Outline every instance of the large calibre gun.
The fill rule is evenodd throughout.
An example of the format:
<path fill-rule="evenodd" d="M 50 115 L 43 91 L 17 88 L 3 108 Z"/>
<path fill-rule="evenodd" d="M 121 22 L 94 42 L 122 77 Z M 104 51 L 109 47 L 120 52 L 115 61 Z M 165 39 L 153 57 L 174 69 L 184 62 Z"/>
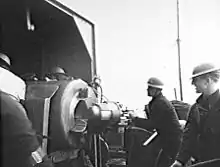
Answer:
<path fill-rule="evenodd" d="M 98 100 L 94 90 L 91 86 L 81 79 L 72 79 L 74 80 L 51 81 L 33 81 L 27 82 L 27 87 L 25 105 L 29 118 L 32 122 L 34 129 L 36 130 L 43 149 L 54 161 L 54 163 L 59 163 L 68 159 L 73 159 L 79 156 L 80 149 L 95 149 L 97 145 L 92 147 L 87 147 L 85 146 L 94 143 L 94 135 L 102 134 L 109 127 L 116 125 L 121 125 L 123 112 L 117 103 L 108 101 L 100 103 Z"/>

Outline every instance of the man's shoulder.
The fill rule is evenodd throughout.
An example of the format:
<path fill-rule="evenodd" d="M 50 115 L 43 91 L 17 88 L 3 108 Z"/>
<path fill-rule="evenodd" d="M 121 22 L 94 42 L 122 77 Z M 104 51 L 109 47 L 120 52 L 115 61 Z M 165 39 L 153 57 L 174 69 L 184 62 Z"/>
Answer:
<path fill-rule="evenodd" d="M 0 91 L 0 95 L 1 105 L 7 105 L 5 104 L 12 105 L 16 103 L 16 99 L 15 101 L 12 96 L 7 93 L 6 93 L 2 91 Z"/>
<path fill-rule="evenodd" d="M 196 118 L 198 118 L 201 112 L 201 110 L 199 110 L 199 105 L 196 101 L 195 103 L 191 105 L 188 112 L 187 117 Z"/>
<path fill-rule="evenodd" d="M 158 109 L 158 107 L 162 109 L 162 108 L 166 109 L 164 108 L 173 108 L 173 106 L 171 102 L 164 96 L 159 96 L 161 97 L 157 97 L 152 104 L 152 106 L 156 106 Z"/>
<path fill-rule="evenodd" d="M 164 96 L 159 96 L 158 99 L 157 97 L 155 101 L 159 103 L 168 105 L 172 105 L 172 103 Z"/>
<path fill-rule="evenodd" d="M 0 91 L 0 98 L 1 108 L 1 112 L 2 114 L 11 113 L 15 114 L 17 113 L 21 113 L 19 112 L 25 113 L 25 109 L 23 107 L 19 102 L 14 99 L 13 98 L 12 96 L 4 92 Z"/>
<path fill-rule="evenodd" d="M 12 103 L 13 104 L 12 100 L 13 102 L 13 100 L 10 96 L 10 95 L 2 91 L 0 91 L 0 96 L 1 106 Z"/>

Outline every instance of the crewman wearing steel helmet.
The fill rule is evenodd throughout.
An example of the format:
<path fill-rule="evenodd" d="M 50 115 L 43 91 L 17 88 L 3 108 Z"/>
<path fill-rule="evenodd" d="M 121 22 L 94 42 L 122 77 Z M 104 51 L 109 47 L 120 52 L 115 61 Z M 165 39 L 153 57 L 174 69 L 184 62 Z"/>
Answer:
<path fill-rule="evenodd" d="M 25 88 L 26 86 L 24 81 L 19 77 L 14 74 L 6 68 L 10 68 L 10 60 L 5 54 L 0 54 L 0 107 L 0 112 L 1 120 L 0 120 L 2 131 L 1 130 L 2 148 L 1 152 L 2 160 L 2 167 L 11 167 L 18 166 L 27 167 L 31 167 L 34 165 L 41 167 L 48 167 L 53 165 L 47 158 L 41 148 L 40 144 L 37 139 L 37 136 L 35 131 L 32 127 L 31 123 L 27 116 L 26 111 L 22 104 L 21 105 L 21 100 L 25 100 Z"/>
<path fill-rule="evenodd" d="M 16 75 L 12 72 L 10 71 L 11 63 L 10 59 L 6 54 L 0 53 L 0 86 L 0 90 L 9 94 L 18 100 L 18 101 L 23 100 L 25 99 L 25 95 L 26 87 L 25 83 L 20 77 Z"/>
<path fill-rule="evenodd" d="M 46 74 L 47 81 L 48 80 L 57 80 L 55 81 L 64 80 L 71 80 L 74 78 L 66 74 L 65 70 L 62 68 L 58 66 L 54 66 L 56 67 L 51 68 L 48 74 Z"/>
<path fill-rule="evenodd" d="M 155 129 L 157 132 L 160 139 L 160 144 L 162 151 L 160 155 L 160 157 L 157 162 L 157 166 L 160 167 L 167 167 L 171 165 L 173 163 L 178 152 L 181 140 L 181 135 L 182 131 L 181 128 L 176 111 L 171 102 L 165 98 L 162 93 L 162 90 L 164 86 L 163 82 L 160 79 L 153 77 L 148 80 L 148 86 L 147 93 L 148 91 L 148 96 L 152 97 L 152 99 L 149 103 L 149 119 L 135 118 L 134 121 L 135 125 L 145 129 L 150 130 Z"/>
<path fill-rule="evenodd" d="M 55 66 L 57 67 L 53 67 L 51 70 L 51 73 L 56 74 L 65 74 L 66 73 L 64 69 L 58 66 Z"/>
<path fill-rule="evenodd" d="M 192 156 L 198 160 L 196 161 L 206 161 L 214 159 L 218 159 L 219 160 L 204 165 L 202 165 L 206 167 L 211 166 L 220 166 L 220 94 L 219 90 L 218 83 L 220 76 L 220 68 L 210 63 L 204 63 L 195 67 L 193 70 L 191 80 L 192 78 L 192 85 L 194 85 L 197 93 L 201 93 L 193 106 L 190 109 L 188 118 L 184 132 L 183 138 L 183 142 L 179 153 L 172 167 L 183 167 Z"/>

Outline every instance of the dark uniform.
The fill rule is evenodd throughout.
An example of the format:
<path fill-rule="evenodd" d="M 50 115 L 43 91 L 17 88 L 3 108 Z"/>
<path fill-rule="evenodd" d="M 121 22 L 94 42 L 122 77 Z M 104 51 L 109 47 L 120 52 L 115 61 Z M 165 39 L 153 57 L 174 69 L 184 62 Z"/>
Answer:
<path fill-rule="evenodd" d="M 1 136 L 2 142 L 2 158 L 3 164 L 2 162 L 3 167 L 27 167 L 31 166 L 31 160 L 30 162 L 31 153 L 35 151 L 39 148 L 39 144 L 36 137 L 29 120 L 27 117 L 25 110 L 21 104 L 17 101 L 13 99 L 10 95 L 0 91 L 0 102 L 1 108 L 0 106 L 1 114 L 1 122 L 2 132 Z"/>
<path fill-rule="evenodd" d="M 191 156 L 193 156 L 197 158 L 201 161 L 212 160 L 210 159 L 220 158 L 220 93 L 218 89 L 214 94 L 210 95 L 208 98 L 204 98 L 203 95 L 200 96 L 190 110 L 188 120 L 184 132 L 184 136 L 182 146 L 180 152 L 177 157 L 177 160 L 184 164 L 186 163 Z"/>
<path fill-rule="evenodd" d="M 181 141 L 181 136 L 182 132 L 178 117 L 174 108 L 170 102 L 160 93 L 160 94 L 155 97 L 150 101 L 149 106 L 149 119 L 147 119 L 135 118 L 134 123 L 135 121 L 135 125 L 149 130 L 156 129 L 160 138 L 160 143 L 161 147 L 163 150 L 161 158 L 162 158 L 161 162 L 164 167 L 172 163 L 167 161 L 175 158 L 178 152 Z"/>

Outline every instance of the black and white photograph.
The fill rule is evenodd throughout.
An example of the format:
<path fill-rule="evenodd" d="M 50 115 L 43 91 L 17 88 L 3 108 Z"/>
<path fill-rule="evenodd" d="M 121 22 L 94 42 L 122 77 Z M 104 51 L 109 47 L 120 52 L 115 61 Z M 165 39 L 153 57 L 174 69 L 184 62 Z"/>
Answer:
<path fill-rule="evenodd" d="M 2 167 L 220 167 L 220 35 L 220 0 L 0 0 L 0 90 L 1 132 L 1 158 L 0 162 Z"/>

